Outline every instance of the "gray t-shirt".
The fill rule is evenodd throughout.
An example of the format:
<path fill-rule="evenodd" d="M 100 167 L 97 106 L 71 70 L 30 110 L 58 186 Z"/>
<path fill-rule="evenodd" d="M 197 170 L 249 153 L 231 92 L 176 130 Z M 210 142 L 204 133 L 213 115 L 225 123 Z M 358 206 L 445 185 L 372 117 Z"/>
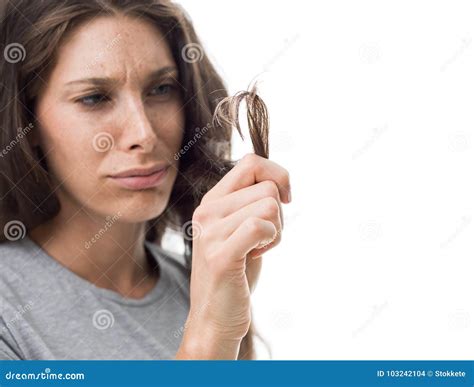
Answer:
<path fill-rule="evenodd" d="M 27 236 L 20 240 L 0 243 L 0 360 L 9 359 L 44 360 L 91 359 L 173 359 L 181 342 L 184 325 L 189 311 L 189 275 L 178 256 L 164 250 L 156 244 L 145 242 L 146 246 L 159 264 L 160 274 L 155 288 L 142 299 L 127 298 L 112 290 L 101 288 L 75 274 L 50 256 L 31 239 Z"/>

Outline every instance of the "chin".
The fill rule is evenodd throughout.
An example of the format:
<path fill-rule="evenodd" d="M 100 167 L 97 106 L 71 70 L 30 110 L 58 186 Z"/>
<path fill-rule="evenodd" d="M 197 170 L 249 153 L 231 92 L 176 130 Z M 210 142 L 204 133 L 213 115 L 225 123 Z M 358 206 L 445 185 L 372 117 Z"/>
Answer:
<path fill-rule="evenodd" d="M 120 221 L 125 222 L 135 223 L 144 222 L 150 220 L 159 216 L 164 212 L 167 206 L 168 201 L 161 198 L 157 201 L 155 197 L 155 200 L 149 201 L 146 200 L 134 201 L 130 203 L 127 203 L 127 205 L 117 209 L 120 213 Z"/>
<path fill-rule="evenodd" d="M 160 192 L 148 190 L 146 191 L 136 192 L 123 198 L 113 197 L 109 197 L 110 201 L 102 206 L 101 210 L 97 211 L 112 221 L 118 221 L 128 223 L 139 223 L 148 221 L 161 215 L 165 210 L 168 204 L 170 192 Z"/>

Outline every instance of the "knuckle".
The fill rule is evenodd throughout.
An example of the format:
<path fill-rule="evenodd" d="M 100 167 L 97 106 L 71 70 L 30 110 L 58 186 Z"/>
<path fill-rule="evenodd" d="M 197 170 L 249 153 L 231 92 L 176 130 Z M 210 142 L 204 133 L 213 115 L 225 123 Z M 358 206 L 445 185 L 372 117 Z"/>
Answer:
<path fill-rule="evenodd" d="M 258 238 L 262 238 L 266 236 L 266 231 L 263 225 L 263 224 L 262 220 L 256 217 L 252 217 L 247 219 L 246 224 L 246 228 L 249 234 L 257 237 Z"/>
<path fill-rule="evenodd" d="M 250 233 L 257 233 L 261 231 L 261 224 L 260 219 L 259 219 L 256 217 L 250 217 L 245 221 L 245 225 L 247 229 Z"/>
<path fill-rule="evenodd" d="M 210 191 L 209 191 L 205 193 L 201 199 L 201 204 L 203 204 L 207 203 L 210 199 Z"/>
<path fill-rule="evenodd" d="M 206 208 L 202 205 L 200 205 L 194 210 L 193 215 L 193 221 L 195 221 L 199 223 L 202 223 L 207 217 L 208 216 Z"/>
<path fill-rule="evenodd" d="M 272 219 L 278 216 L 279 212 L 279 205 L 277 201 L 274 197 L 268 197 L 264 199 L 264 202 L 262 206 L 262 210 L 264 214 L 266 219 Z"/>
<path fill-rule="evenodd" d="M 265 180 L 267 181 L 262 182 L 263 189 L 265 194 L 265 196 L 271 196 L 269 197 L 279 198 L 279 191 L 277 186 L 276 183 L 270 180 Z"/>
<path fill-rule="evenodd" d="M 242 159 L 244 163 L 253 163 L 257 161 L 258 157 L 256 154 L 252 153 L 247 153 Z"/>
<path fill-rule="evenodd" d="M 258 166 L 260 157 L 252 153 L 248 153 L 243 157 L 241 161 L 241 165 L 245 172 L 246 171 L 253 170 Z"/>

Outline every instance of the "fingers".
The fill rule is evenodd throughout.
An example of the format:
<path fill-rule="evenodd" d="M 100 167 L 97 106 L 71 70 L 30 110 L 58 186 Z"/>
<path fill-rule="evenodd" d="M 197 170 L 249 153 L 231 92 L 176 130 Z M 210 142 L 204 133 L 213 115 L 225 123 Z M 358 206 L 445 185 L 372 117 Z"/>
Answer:
<path fill-rule="evenodd" d="M 223 218 L 233 213 L 250 204 L 266 197 L 274 198 L 280 205 L 280 196 L 278 188 L 274 182 L 270 180 L 261 182 L 231 193 L 223 197 L 218 198 L 212 202 L 213 212 L 216 218 Z"/>
<path fill-rule="evenodd" d="M 285 203 L 289 203 L 291 199 L 290 194 L 290 187 L 289 174 L 287 170 L 272 161 L 253 154 L 248 154 L 230 171 L 204 196 L 203 201 L 214 200 L 246 187 L 268 180 L 274 181 L 278 189 L 281 200 Z"/>
<path fill-rule="evenodd" d="M 223 234 L 226 239 L 245 222 L 249 218 L 255 217 L 272 222 L 277 232 L 281 231 L 282 226 L 279 202 L 273 197 L 266 197 L 243 207 L 220 221 L 216 225 Z"/>
<path fill-rule="evenodd" d="M 201 237 L 202 243 L 212 250 L 211 256 L 226 256 L 238 263 L 247 257 L 258 257 L 279 243 L 283 226 L 283 218 L 281 206 L 282 201 L 287 203 L 291 200 L 289 176 L 288 172 L 277 164 L 254 154 L 247 155 L 206 194 L 193 215 L 193 221 L 200 223 L 203 230 Z"/>
<path fill-rule="evenodd" d="M 277 230 L 274 224 L 270 221 L 256 217 L 252 217 L 246 219 L 227 240 L 226 247 L 229 253 L 229 259 L 234 260 L 239 260 L 246 256 L 250 251 L 265 243 L 272 241 L 277 234 Z"/>

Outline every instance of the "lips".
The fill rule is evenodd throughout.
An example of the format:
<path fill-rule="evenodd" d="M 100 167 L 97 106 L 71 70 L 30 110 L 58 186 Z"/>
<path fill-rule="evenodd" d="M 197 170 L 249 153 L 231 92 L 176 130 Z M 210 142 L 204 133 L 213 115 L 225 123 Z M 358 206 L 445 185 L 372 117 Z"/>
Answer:
<path fill-rule="evenodd" d="M 158 164 L 148 167 L 136 168 L 132 168 L 116 174 L 112 175 L 112 177 L 118 177 L 116 178 L 125 177 L 146 176 L 150 175 L 163 169 L 169 166 L 170 165 L 162 164 Z"/>
<path fill-rule="evenodd" d="M 148 168 L 136 169 L 131 169 L 109 177 L 118 185 L 128 189 L 137 190 L 151 188 L 158 186 L 163 182 L 168 173 L 169 165 L 163 166 L 156 166 Z"/>

